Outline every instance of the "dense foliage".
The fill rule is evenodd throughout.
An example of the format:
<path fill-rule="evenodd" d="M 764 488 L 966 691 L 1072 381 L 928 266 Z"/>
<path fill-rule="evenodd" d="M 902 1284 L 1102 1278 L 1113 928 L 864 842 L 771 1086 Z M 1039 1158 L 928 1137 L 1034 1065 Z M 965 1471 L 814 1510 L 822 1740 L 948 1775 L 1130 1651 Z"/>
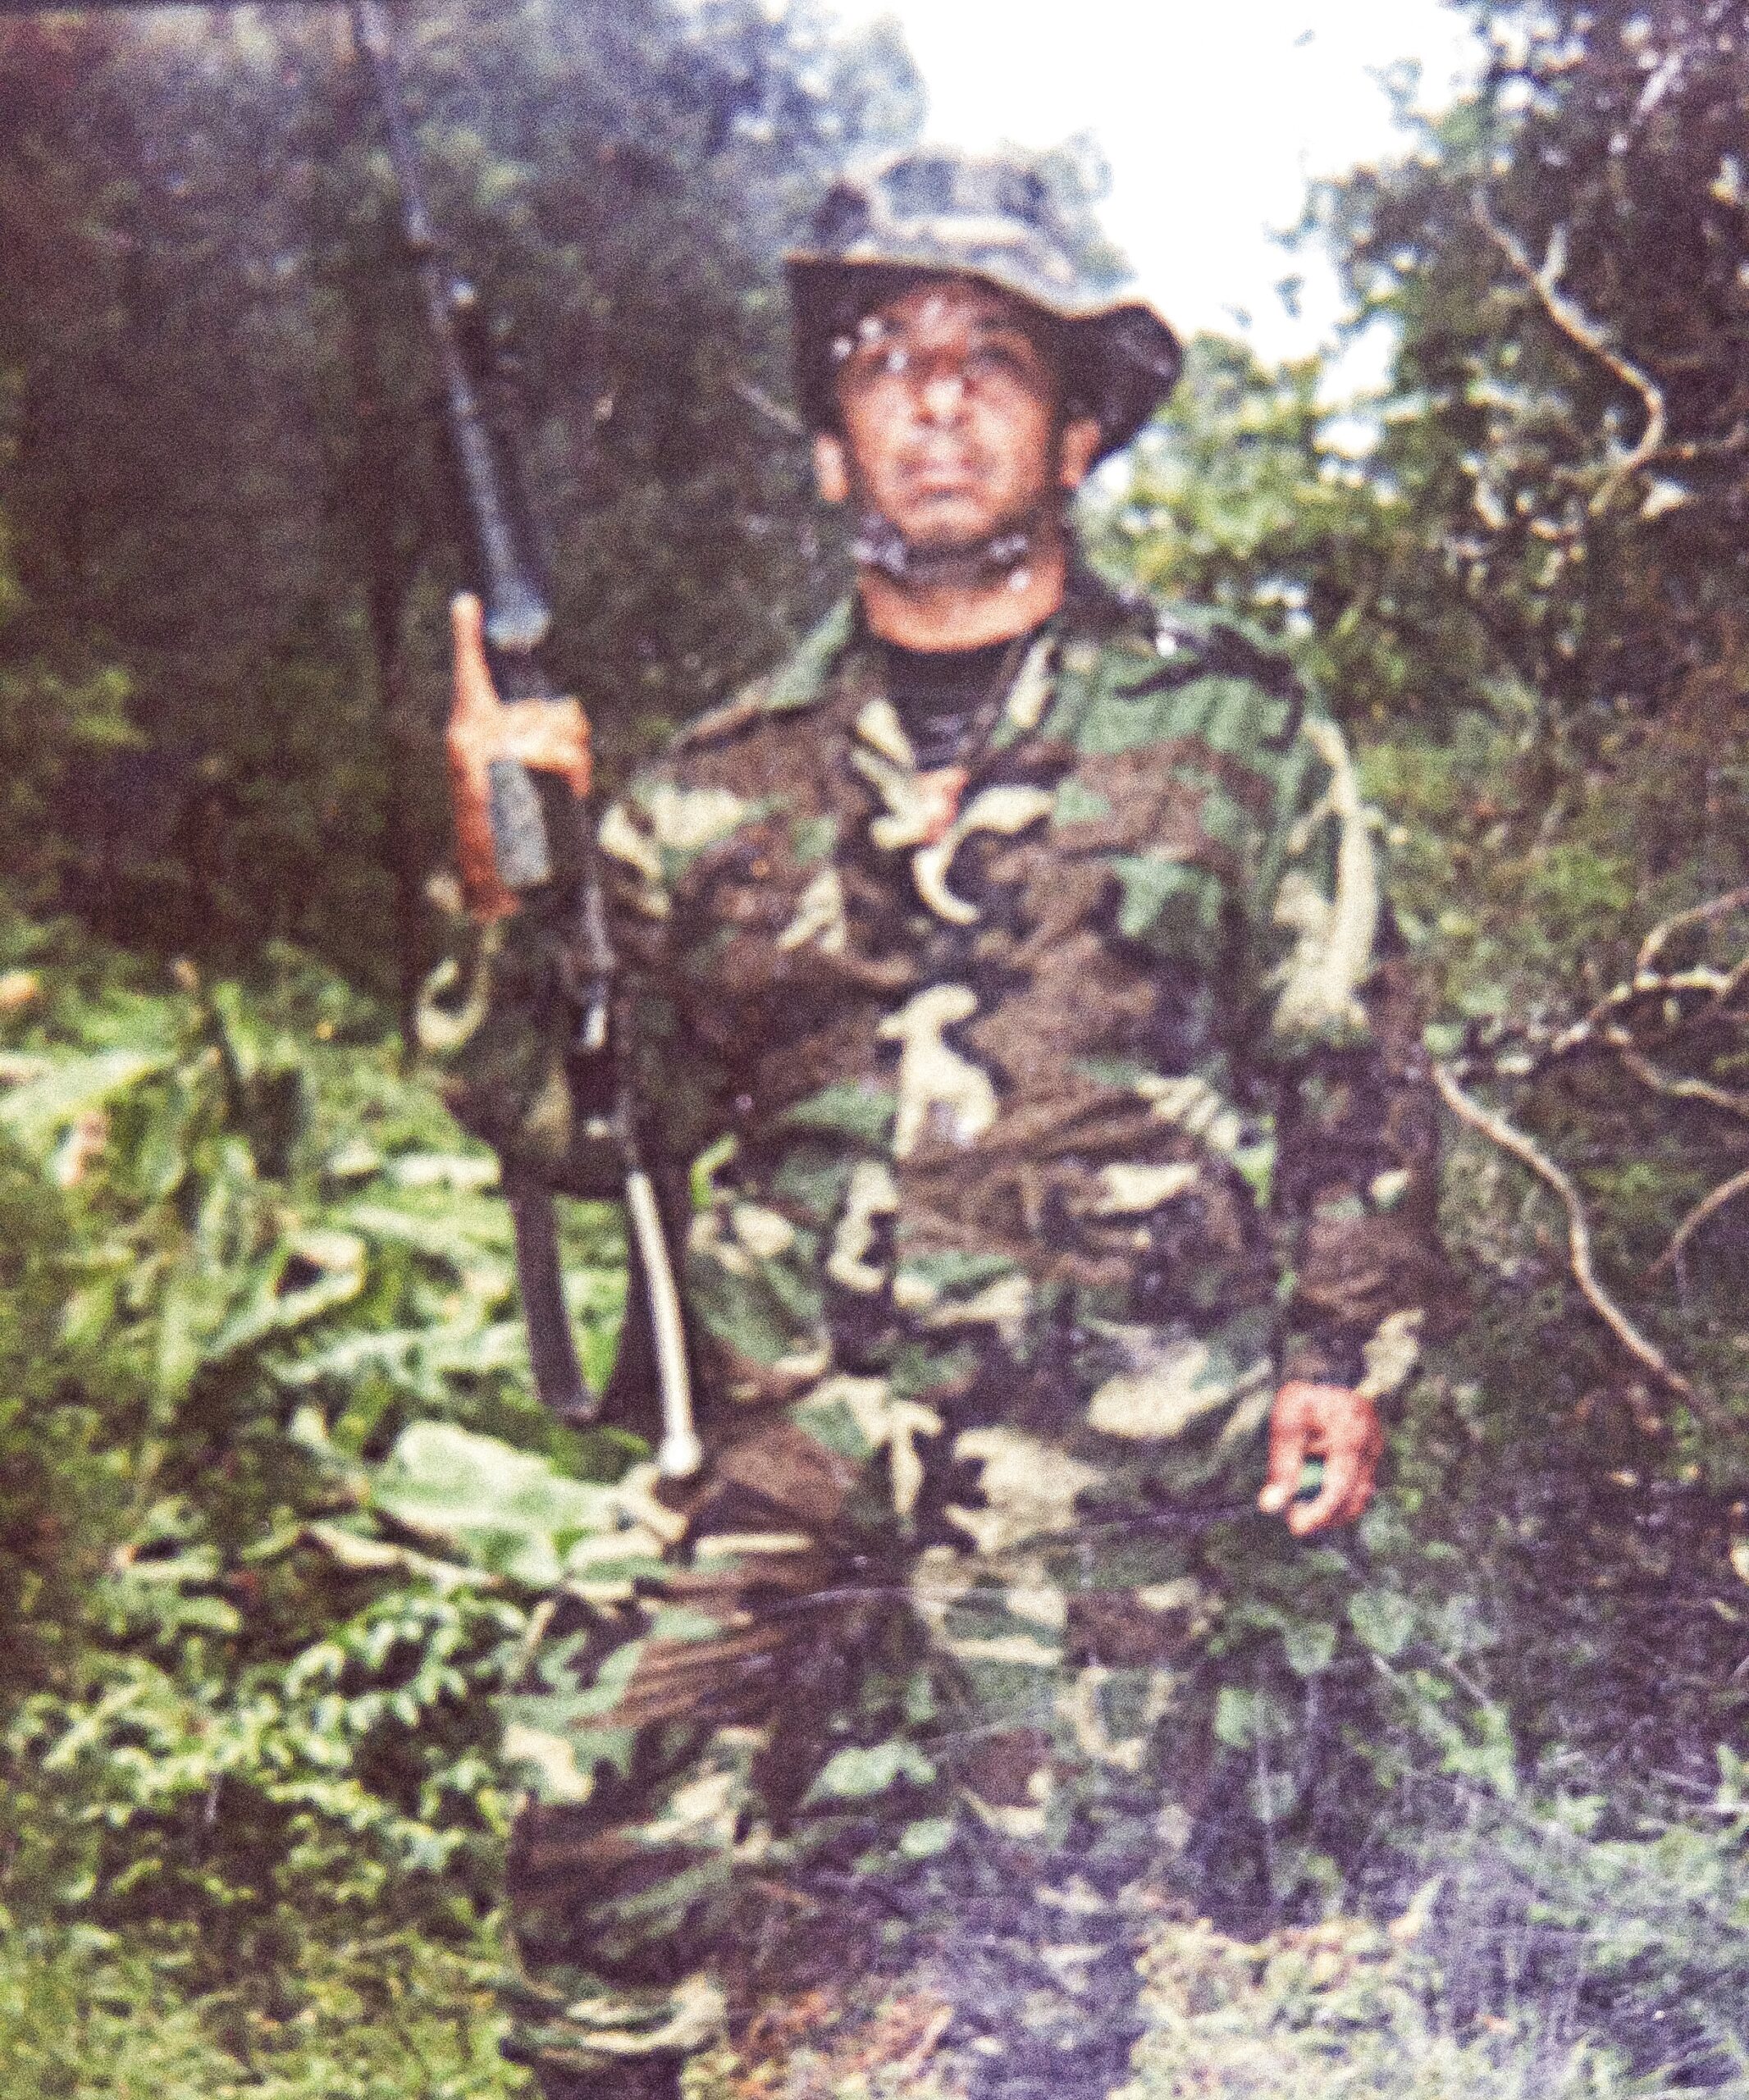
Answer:
<path fill-rule="evenodd" d="M 264 17 L 192 14 L 9 22 L 0 45 L 0 178 L 9 261 L 0 285 L 0 450 L 11 566 L 0 566 L 0 733 L 8 778 L 5 864 L 130 946 L 239 963 L 270 938 L 293 938 L 381 989 L 415 981 L 435 943 L 419 892 L 444 846 L 434 619 L 456 576 L 454 504 L 432 412 L 433 382 L 372 115 L 337 10 Z M 907 134 L 918 113 L 909 62 L 884 33 L 838 43 L 800 11 L 776 20 L 747 0 L 689 8 L 641 4 L 444 9 L 414 24 L 405 69 L 436 214 L 505 340 L 537 512 L 553 559 L 567 677 L 594 710 L 610 766 L 772 653 L 819 597 L 816 549 L 804 531 L 800 437 L 777 405 L 788 367 L 775 254 L 826 166 Z M 96 765 L 89 748 L 126 726 L 130 750 Z"/>
<path fill-rule="evenodd" d="M 1314 368 L 1259 372 L 1235 347 L 1211 344 L 1105 532 L 1111 558 L 1167 587 L 1230 603 L 1292 638 L 1368 752 L 1375 792 L 1392 819 L 1398 919 L 1418 953 L 1454 1073 L 1487 1081 L 1573 1170 L 1615 1294 L 1671 1363 L 1564 1347 L 1551 1367 L 1571 1405 L 1591 1393 L 1604 1416 L 1637 1367 L 1646 1423 L 1674 1395 L 1708 1435 L 1684 1454 L 1734 1481 L 1742 1467 L 1730 1396 L 1740 1389 L 1741 1239 L 1725 1207 L 1677 1235 L 1694 1204 L 1733 1179 L 1744 1157 L 1743 1037 L 1730 970 L 1744 944 L 1742 697 L 1744 461 L 1749 436 L 1740 111 L 1749 59 L 1738 9 L 1500 6 L 1471 10 L 1489 39 L 1490 66 L 1480 95 L 1432 126 L 1403 162 L 1327 188 L 1310 209 L 1348 274 L 1356 329 L 1389 324 L 1400 344 L 1386 391 L 1347 418 L 1321 409 Z"/>
<path fill-rule="evenodd" d="M 492 2052 L 492 1915 L 504 1822 L 489 1696 L 514 1669 L 543 1586 L 644 1492 L 644 1447 L 627 1430 L 559 1432 L 530 1399 L 494 1172 L 402 1062 L 396 1014 L 435 947 L 422 891 L 442 854 L 436 619 L 456 559 L 378 156 L 330 22 L 7 23 L 0 48 L 0 1276 L 1 2067 L 20 2093 L 463 2099 L 523 2089 Z M 1229 1784 L 1152 1956 L 1140 2093 L 1601 2094 L 1749 2089 L 1749 1780 L 1742 1760 L 1749 1600 L 1744 1218 L 1749 1211 L 1743 622 L 1749 310 L 1741 11 L 1716 0 L 1471 0 L 1491 56 L 1476 95 L 1309 208 L 1348 275 L 1356 325 L 1392 331 L 1391 373 L 1378 398 L 1333 413 L 1316 365 L 1267 371 L 1217 340 L 1089 521 L 1100 559 L 1128 578 L 1232 609 L 1286 639 L 1350 726 L 1390 835 L 1395 919 L 1425 993 L 1451 1122 L 1447 1228 L 1465 1286 L 1395 1433 L 1390 1488 L 1355 1536 L 1317 1550 L 1212 1662 Z M 538 504 L 557 553 L 569 665 L 618 765 L 791 632 L 824 584 L 785 398 L 775 249 L 820 170 L 918 121 L 916 84 L 892 42 L 836 43 L 802 11 L 530 3 L 418 11 L 409 61 L 441 214 L 516 336 Z M 901 1970 L 861 2003 L 817 1978 L 701 2072 L 700 2094 L 952 2090 L 940 2008 Z M 611 1221 L 580 1208 L 567 1221 L 574 1308 L 605 1362 L 621 1291 Z"/>

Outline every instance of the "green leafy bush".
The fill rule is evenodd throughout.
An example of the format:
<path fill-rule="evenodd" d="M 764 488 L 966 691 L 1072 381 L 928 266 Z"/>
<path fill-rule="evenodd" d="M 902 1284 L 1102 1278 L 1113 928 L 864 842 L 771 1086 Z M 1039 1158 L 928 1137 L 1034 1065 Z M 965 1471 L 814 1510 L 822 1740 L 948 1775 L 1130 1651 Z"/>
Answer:
<path fill-rule="evenodd" d="M 180 989 L 148 994 L 76 942 L 16 932 L 35 989 L 16 998 L 0 1118 L 8 1234 L 0 1337 L 24 1372 L 1 1431 L 30 1456 L 0 1535 L 0 1580 L 34 1610 L 4 1716 L 10 1788 L 1 1898 L 22 1919 L 196 1924 L 208 1983 L 269 1963 L 290 1920 L 317 1909 L 376 1931 L 413 1918 L 453 1936 L 492 1902 L 506 1806 L 492 1767 L 490 1696 L 514 1664 L 536 1594 L 593 1522 L 612 1521 L 605 1490 L 573 1475 L 618 1474 L 642 1447 L 623 1433 L 557 1433 L 529 1399 L 505 1212 L 492 1194 L 493 1162 L 467 1148 L 425 1089 L 400 1079 L 374 1015 L 319 971 L 281 956 L 256 996 L 183 972 Z M 569 1220 L 574 1306 L 597 1369 L 610 1354 L 621 1293 L 617 1241 L 598 1213 Z M 461 1460 L 471 1465 L 472 1522 L 459 1495 Z"/>

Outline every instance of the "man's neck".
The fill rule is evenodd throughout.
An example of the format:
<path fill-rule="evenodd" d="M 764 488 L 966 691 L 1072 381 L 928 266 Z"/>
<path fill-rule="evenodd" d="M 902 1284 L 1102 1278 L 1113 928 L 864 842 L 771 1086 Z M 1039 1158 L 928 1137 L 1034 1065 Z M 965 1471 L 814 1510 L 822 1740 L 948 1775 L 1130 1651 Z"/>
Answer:
<path fill-rule="evenodd" d="M 1011 639 L 1034 628 L 1056 612 L 1064 596 L 1067 573 L 1066 550 L 1061 545 L 1036 549 L 1014 571 L 986 580 L 925 584 L 895 578 L 881 570 L 865 566 L 858 569 L 857 585 L 865 621 L 873 635 L 904 647 L 925 651 L 969 650 Z"/>

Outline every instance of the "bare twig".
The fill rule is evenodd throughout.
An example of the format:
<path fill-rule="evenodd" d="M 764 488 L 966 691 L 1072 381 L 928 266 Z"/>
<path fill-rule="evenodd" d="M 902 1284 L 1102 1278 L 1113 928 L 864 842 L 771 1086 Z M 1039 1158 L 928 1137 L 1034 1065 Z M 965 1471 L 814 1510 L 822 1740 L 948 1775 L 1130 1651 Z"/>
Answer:
<path fill-rule="evenodd" d="M 943 2004 L 933 2010 L 919 2037 L 898 2060 L 894 2067 L 902 2073 L 902 2091 L 912 2079 L 919 2078 L 956 2017 L 954 2007 Z"/>
<path fill-rule="evenodd" d="M 1739 991 L 1749 973 L 1749 954 L 1726 970 L 1706 964 L 1669 973 L 1637 970 L 1633 978 L 1608 990 L 1582 1018 L 1547 1040 L 1541 1061 L 1552 1061 L 1587 1046 L 1596 1038 L 1614 1040 L 1614 1017 L 1632 1006 L 1648 1002 L 1678 999 L 1692 992 L 1706 994 L 1715 1012 Z"/>
<path fill-rule="evenodd" d="M 1648 1276 L 1654 1275 L 1675 1262 L 1691 1238 L 1710 1217 L 1738 1196 L 1749 1191 L 1749 1169 L 1745 1169 L 1715 1189 L 1688 1212 L 1677 1228 L 1667 1246 L 1646 1271 Z"/>
<path fill-rule="evenodd" d="M 1701 1079 L 1687 1075 L 1674 1077 L 1660 1071 L 1639 1049 L 1627 1030 L 1618 1027 L 1605 1030 L 1605 1039 L 1614 1048 L 1623 1068 L 1652 1091 L 1666 1097 L 1694 1101 L 1749 1120 L 1749 1095 L 1733 1093 Z"/>
<path fill-rule="evenodd" d="M 1663 459 L 1690 463 L 1706 459 L 1724 455 L 1749 446 L 1749 422 L 1740 422 L 1728 432 L 1719 437 L 1697 439 L 1666 446 L 1659 457 Z"/>
<path fill-rule="evenodd" d="M 1663 450 L 1668 427 L 1668 410 L 1663 390 L 1649 374 L 1614 347 L 1603 325 L 1591 319 L 1572 297 L 1559 289 L 1565 262 L 1564 228 L 1558 228 L 1551 237 L 1541 267 L 1536 266 L 1518 238 L 1495 218 L 1484 191 L 1476 191 L 1471 205 L 1476 222 L 1535 296 L 1552 322 L 1568 339 L 1598 359 L 1641 399 L 1646 418 L 1638 441 L 1614 463 L 1591 498 L 1588 508 L 1593 516 L 1602 514 L 1623 483 L 1649 464 Z"/>
<path fill-rule="evenodd" d="M 1749 888 L 1740 888 L 1674 915 L 1653 927 L 1647 934 L 1636 958 L 1635 977 L 1651 970 L 1669 939 L 1678 931 L 1694 925 L 1706 923 L 1733 910 L 1749 908 Z"/>
<path fill-rule="evenodd" d="M 1651 928 L 1642 943 L 1629 977 L 1605 990 L 1579 1019 L 1547 1035 L 1532 1027 L 1517 1030 L 1518 1039 L 1536 1045 L 1535 1054 L 1509 1075 L 1520 1079 L 1578 1053 L 1601 1048 L 1613 1051 L 1633 1076 L 1657 1093 L 1701 1101 L 1730 1113 L 1749 1116 L 1749 1095 L 1737 1095 L 1697 1079 L 1671 1078 L 1651 1064 L 1642 1043 L 1628 1024 L 1634 1009 L 1701 996 L 1706 1003 L 1667 1020 L 1657 1034 L 1666 1043 L 1702 1020 L 1716 1018 L 1749 981 L 1749 952 L 1725 969 L 1703 961 L 1677 970 L 1660 970 L 1655 966 L 1673 938 L 1683 930 L 1711 923 L 1733 911 L 1749 911 L 1749 888 L 1738 888 L 1670 915 Z"/>
<path fill-rule="evenodd" d="M 1628 1354 L 1687 1404 L 1696 1415 L 1715 1427 L 1723 1427 L 1716 1406 L 1669 1362 L 1604 1290 L 1593 1266 L 1590 1226 L 1580 1198 L 1569 1176 L 1525 1133 L 1467 1093 L 1448 1066 L 1436 1061 L 1432 1075 L 1443 1101 L 1455 1116 L 1529 1168 L 1560 1199 L 1567 1216 L 1570 1267 L 1582 1294 Z"/>
<path fill-rule="evenodd" d="M 775 428 L 793 438 L 804 438 L 810 435 L 802 418 L 752 381 L 740 374 L 731 374 L 728 381 L 730 389 L 742 401 Z"/>

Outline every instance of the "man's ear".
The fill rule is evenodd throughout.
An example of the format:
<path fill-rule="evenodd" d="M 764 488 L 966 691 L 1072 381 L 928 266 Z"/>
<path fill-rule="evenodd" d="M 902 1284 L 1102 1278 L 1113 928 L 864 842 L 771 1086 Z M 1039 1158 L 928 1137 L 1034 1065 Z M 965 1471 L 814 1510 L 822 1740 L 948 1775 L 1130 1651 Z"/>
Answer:
<path fill-rule="evenodd" d="M 1096 418 L 1085 416 L 1074 418 L 1064 427 L 1059 445 L 1059 483 L 1067 491 L 1077 490 L 1085 478 L 1098 452 L 1102 435 L 1101 425 Z"/>
<path fill-rule="evenodd" d="M 848 498 L 850 485 L 845 447 L 841 439 L 827 432 L 815 436 L 813 446 L 813 463 L 816 489 L 821 499 L 830 504 L 842 504 Z"/>

